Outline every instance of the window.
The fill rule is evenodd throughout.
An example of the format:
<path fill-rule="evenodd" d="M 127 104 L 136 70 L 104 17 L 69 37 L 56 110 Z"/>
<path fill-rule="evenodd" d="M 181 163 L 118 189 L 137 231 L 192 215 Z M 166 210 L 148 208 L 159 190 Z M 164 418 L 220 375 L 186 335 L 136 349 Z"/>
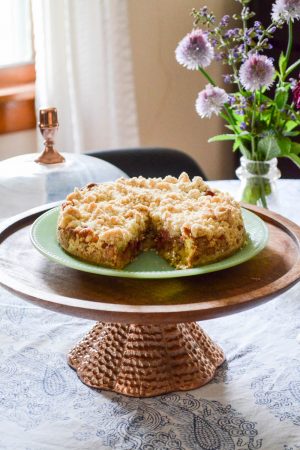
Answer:
<path fill-rule="evenodd" d="M 30 0 L 0 0 L 0 134 L 28 129 L 35 128 L 36 124 L 35 120 L 34 91 L 35 72 L 33 60 L 31 9 Z"/>
<path fill-rule="evenodd" d="M 0 67 L 11 65 L 32 63 L 33 59 L 32 32 L 30 1 L 28 0 L 0 0 Z"/>

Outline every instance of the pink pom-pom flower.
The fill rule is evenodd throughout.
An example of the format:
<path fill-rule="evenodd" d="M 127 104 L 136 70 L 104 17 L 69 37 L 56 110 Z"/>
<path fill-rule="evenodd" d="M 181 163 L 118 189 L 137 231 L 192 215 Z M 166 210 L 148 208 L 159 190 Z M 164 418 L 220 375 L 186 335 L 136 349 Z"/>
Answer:
<path fill-rule="evenodd" d="M 277 1 L 273 4 L 272 11 L 272 18 L 274 21 L 278 21 L 282 19 L 282 20 L 287 21 L 296 19 L 300 19 L 300 0 L 275 0 Z"/>
<path fill-rule="evenodd" d="M 196 102 L 196 110 L 199 115 L 203 118 L 205 117 L 210 118 L 214 114 L 219 115 L 225 103 L 229 102 L 229 97 L 225 90 L 218 87 L 215 87 L 210 84 L 208 84 L 205 89 L 199 92 Z"/>
<path fill-rule="evenodd" d="M 190 70 L 197 70 L 199 67 L 202 68 L 209 66 L 214 57 L 214 50 L 203 31 L 199 29 L 195 29 L 190 33 L 185 36 L 179 43 L 175 51 L 175 54 L 177 62 L 185 67 Z"/>
<path fill-rule="evenodd" d="M 275 73 L 275 69 L 273 63 L 271 59 L 263 55 L 255 54 L 251 54 L 248 58 L 242 65 L 239 72 L 239 78 L 241 83 L 245 89 L 251 91 L 255 91 L 260 89 L 264 87 L 268 88 L 272 85 Z"/>

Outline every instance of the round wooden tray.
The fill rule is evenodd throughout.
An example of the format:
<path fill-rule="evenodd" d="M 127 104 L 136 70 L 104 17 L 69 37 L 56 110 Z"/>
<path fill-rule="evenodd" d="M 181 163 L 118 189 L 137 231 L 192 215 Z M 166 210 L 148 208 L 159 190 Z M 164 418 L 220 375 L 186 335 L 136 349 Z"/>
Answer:
<path fill-rule="evenodd" d="M 185 278 L 148 280 L 108 277 L 81 272 L 57 264 L 43 257 L 31 244 L 29 231 L 34 220 L 42 213 L 57 204 L 51 204 L 34 209 L 16 217 L 2 225 L 0 232 L 0 283 L 29 301 L 58 312 L 101 321 L 70 353 L 69 362 L 86 384 L 136 396 L 148 396 L 176 390 L 190 389 L 204 384 L 213 377 L 215 368 L 224 361 L 223 351 L 193 322 L 197 320 L 218 317 L 255 306 L 286 290 L 300 278 L 300 227 L 280 215 L 260 208 L 243 205 L 263 218 L 269 229 L 269 240 L 265 249 L 251 260 L 236 267 L 213 273 Z"/>

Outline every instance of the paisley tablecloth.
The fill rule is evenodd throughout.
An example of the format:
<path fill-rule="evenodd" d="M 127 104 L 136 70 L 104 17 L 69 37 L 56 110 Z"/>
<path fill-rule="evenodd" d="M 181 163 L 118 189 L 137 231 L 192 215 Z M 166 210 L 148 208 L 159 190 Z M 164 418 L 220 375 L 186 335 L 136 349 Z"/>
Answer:
<path fill-rule="evenodd" d="M 66 353 L 92 327 L 92 322 L 55 313 L 31 305 L 0 288 L 0 450 L 50 450 L 54 449 L 119 450 L 300 450 L 300 283 L 268 303 L 245 312 L 209 321 L 202 322 L 203 328 L 224 348 L 227 360 L 218 370 L 215 379 L 200 389 L 182 393 L 175 393 L 147 399 L 135 399 L 109 392 L 90 389 L 79 381 L 76 374 L 66 363 Z M 282 180 L 279 185 L 280 206 L 279 211 L 300 224 L 300 180 Z M 237 182 L 219 182 L 214 184 L 236 194 Z"/>

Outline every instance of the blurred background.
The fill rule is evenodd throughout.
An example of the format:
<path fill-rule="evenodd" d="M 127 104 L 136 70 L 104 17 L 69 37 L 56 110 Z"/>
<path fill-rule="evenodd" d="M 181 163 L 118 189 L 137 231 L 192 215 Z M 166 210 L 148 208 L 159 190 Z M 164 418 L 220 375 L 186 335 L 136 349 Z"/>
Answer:
<path fill-rule="evenodd" d="M 175 60 L 174 52 L 178 42 L 192 29 L 191 9 L 207 5 L 221 18 L 225 14 L 230 14 L 238 5 L 235 1 L 155 0 L 0 0 L 0 159 L 31 152 L 42 150 L 41 138 L 36 129 L 36 113 L 40 107 L 54 106 L 58 108 L 60 127 L 57 144 L 60 151 L 80 153 L 95 150 L 135 146 L 176 148 L 189 154 L 197 161 L 209 179 L 232 179 L 239 159 L 232 152 L 230 143 L 207 144 L 209 137 L 224 132 L 223 121 L 215 116 L 209 120 L 200 118 L 195 111 L 195 102 L 198 92 L 207 84 L 199 73 L 182 68 Z M 273 0 L 253 0 L 252 4 L 260 20 L 268 23 Z M 299 177 L 299 170 L 287 162 L 280 162 L 284 177 Z M 273 53 L 277 53 L 286 46 L 286 28 L 276 39 Z M 214 62 L 209 71 L 217 81 L 222 84 L 222 64 Z M 300 31 L 295 33 L 294 58 L 300 54 Z"/>

